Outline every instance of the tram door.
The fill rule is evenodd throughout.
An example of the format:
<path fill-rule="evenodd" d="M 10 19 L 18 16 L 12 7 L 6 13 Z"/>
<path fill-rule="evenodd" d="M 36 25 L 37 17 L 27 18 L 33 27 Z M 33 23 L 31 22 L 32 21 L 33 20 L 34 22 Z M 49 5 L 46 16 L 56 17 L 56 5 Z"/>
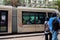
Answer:
<path fill-rule="evenodd" d="M 8 32 L 8 11 L 0 10 L 0 33 L 3 32 Z"/>

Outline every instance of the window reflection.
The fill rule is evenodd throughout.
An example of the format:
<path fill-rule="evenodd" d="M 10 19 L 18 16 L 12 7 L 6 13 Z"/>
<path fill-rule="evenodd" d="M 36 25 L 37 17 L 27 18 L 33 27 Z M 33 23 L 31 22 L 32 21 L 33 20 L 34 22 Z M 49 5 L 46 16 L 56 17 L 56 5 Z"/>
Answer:
<path fill-rule="evenodd" d="M 46 13 L 44 12 L 22 12 L 23 14 L 22 13 L 23 17 L 22 19 L 23 19 L 22 23 L 23 21 L 23 24 L 43 24 L 45 20 Z"/>
<path fill-rule="evenodd" d="M 35 17 L 36 16 L 32 15 L 31 14 L 30 19 L 31 24 L 35 24 Z"/>
<path fill-rule="evenodd" d="M 5 21 L 6 20 L 6 16 L 4 14 L 3 16 L 2 14 L 1 19 Z"/>
<path fill-rule="evenodd" d="M 8 11 L 6 11 L 0 10 L 0 32 L 7 32 L 7 31 L 8 27 L 7 29 L 8 23 Z"/>
<path fill-rule="evenodd" d="M 27 24 L 28 20 L 29 20 L 29 16 L 28 15 L 24 15 L 23 18 L 23 23 L 26 24 Z"/>

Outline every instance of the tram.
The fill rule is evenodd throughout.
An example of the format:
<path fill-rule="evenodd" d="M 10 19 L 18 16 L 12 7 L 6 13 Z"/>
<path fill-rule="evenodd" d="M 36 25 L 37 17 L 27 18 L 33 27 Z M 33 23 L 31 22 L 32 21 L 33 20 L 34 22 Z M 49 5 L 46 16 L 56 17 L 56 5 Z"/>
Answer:
<path fill-rule="evenodd" d="M 36 8 L 24 7 L 18 7 L 17 10 L 17 28 L 18 26 L 17 30 L 18 28 L 18 33 L 24 32 L 22 33 L 27 32 L 43 32 L 44 30 L 44 25 L 45 19 L 46 17 L 50 18 L 52 13 L 53 14 L 55 15 L 56 13 L 57 17 L 59 13 L 58 10 L 54 9 L 44 8 Z"/>
<path fill-rule="evenodd" d="M 43 32 L 44 30 L 44 25 L 45 19 L 46 17 L 50 18 L 51 16 L 51 14 L 56 14 L 58 16 L 59 15 L 59 11 L 55 9 L 43 8 L 35 8 L 25 7 L 21 7 L 17 6 L 19 7 L 6 6 L 0 6 L 0 34 L 6 34 L 19 33 L 28 33 L 35 32 L 33 33 L 38 32 Z"/>
<path fill-rule="evenodd" d="M 10 6 L 0 6 L 0 34 L 3 34 L 12 33 L 12 7 Z"/>

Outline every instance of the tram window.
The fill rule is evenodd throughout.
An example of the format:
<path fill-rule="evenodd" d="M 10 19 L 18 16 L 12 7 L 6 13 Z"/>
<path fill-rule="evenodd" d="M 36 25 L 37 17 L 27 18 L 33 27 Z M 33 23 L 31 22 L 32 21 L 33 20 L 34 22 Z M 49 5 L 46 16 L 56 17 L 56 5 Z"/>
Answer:
<path fill-rule="evenodd" d="M 23 13 L 22 16 L 23 16 L 22 19 L 23 20 L 22 23 L 25 24 L 43 24 L 45 20 L 46 13 L 44 12 L 21 12 Z"/>
<path fill-rule="evenodd" d="M 35 18 L 33 14 L 28 13 L 24 14 L 26 13 L 23 13 L 23 17 L 22 21 L 23 19 L 23 24 L 34 24 L 34 18 Z"/>
<path fill-rule="evenodd" d="M 29 21 L 29 16 L 28 15 L 24 15 L 23 18 L 23 23 L 26 24 L 27 24 L 28 19 Z"/>
<path fill-rule="evenodd" d="M 8 11 L 6 10 L 0 10 L 0 32 L 7 32 L 8 28 Z"/>
<path fill-rule="evenodd" d="M 40 12 L 36 17 L 36 24 L 43 24 L 45 20 L 46 13 L 42 12 L 44 13 Z"/>
<path fill-rule="evenodd" d="M 35 24 L 35 15 L 30 15 L 30 20 L 31 24 Z"/>
<path fill-rule="evenodd" d="M 0 28 L 0 32 L 2 32 L 6 31 L 6 26 L 1 26 Z"/>
<path fill-rule="evenodd" d="M 57 16 L 55 12 L 49 12 L 48 15 L 49 19 L 53 14 L 56 16 Z"/>
<path fill-rule="evenodd" d="M 4 15 L 2 15 L 1 18 L 2 20 L 6 20 L 6 16 Z"/>
<path fill-rule="evenodd" d="M 4 21 L 6 20 L 6 15 L 5 17 L 6 13 L 7 12 L 1 12 L 1 20 L 5 20 Z"/>
<path fill-rule="evenodd" d="M 48 17 L 50 18 L 53 13 L 48 13 Z"/>

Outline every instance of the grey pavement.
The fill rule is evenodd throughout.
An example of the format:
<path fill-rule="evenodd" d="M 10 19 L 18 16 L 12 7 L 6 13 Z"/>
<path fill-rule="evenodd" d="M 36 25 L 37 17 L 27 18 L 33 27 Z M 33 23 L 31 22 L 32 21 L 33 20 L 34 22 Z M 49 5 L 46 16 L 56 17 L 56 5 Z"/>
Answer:
<path fill-rule="evenodd" d="M 45 40 L 45 38 L 44 33 L 36 33 L 34 34 L 27 34 L 15 35 L 4 36 L 0 36 L 0 40 Z M 58 34 L 58 39 L 60 40 L 60 34 Z"/>
<path fill-rule="evenodd" d="M 36 36 L 41 36 L 45 34 L 43 33 L 34 33 L 30 34 L 22 34 L 18 35 L 20 34 L 14 35 L 10 35 L 4 36 L 0 36 L 0 39 L 4 39 L 5 37 L 5 39 L 12 38 L 16 38 L 21 37 L 19 38 L 23 37 L 27 37 Z"/>

